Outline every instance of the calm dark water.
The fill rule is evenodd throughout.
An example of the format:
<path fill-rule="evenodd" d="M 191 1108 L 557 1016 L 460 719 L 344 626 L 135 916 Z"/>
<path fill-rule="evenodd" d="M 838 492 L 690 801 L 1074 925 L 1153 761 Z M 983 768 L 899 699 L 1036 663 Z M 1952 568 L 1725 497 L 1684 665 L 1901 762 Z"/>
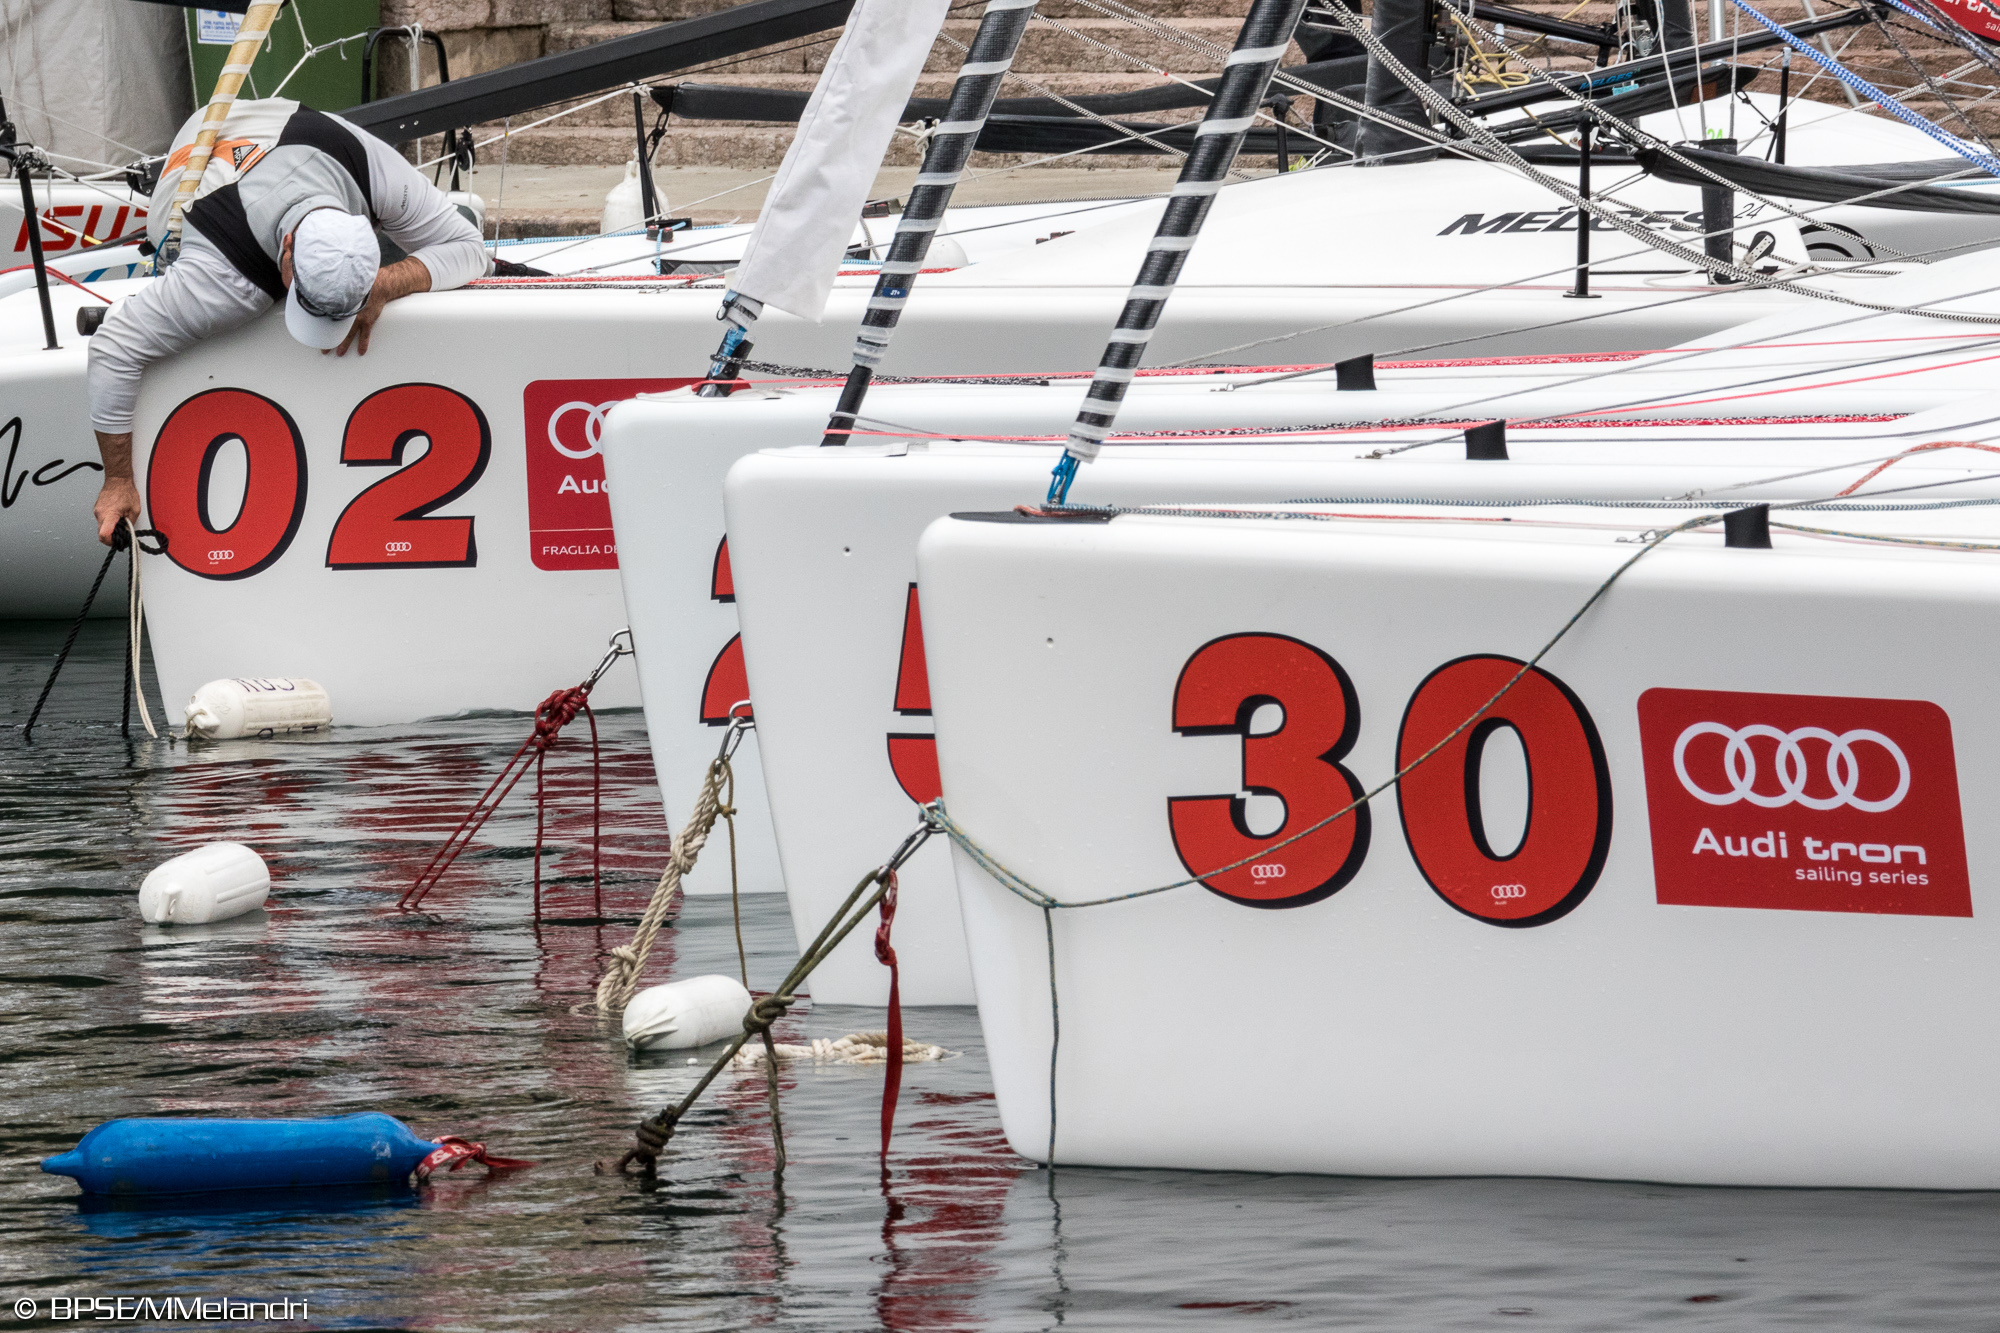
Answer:
<path fill-rule="evenodd" d="M 588 922 L 588 806 L 579 768 L 563 769 L 548 867 L 556 925 L 533 928 L 528 894 L 533 808 L 520 794 L 417 917 L 393 912 L 395 898 L 525 730 L 524 717 L 478 718 L 389 731 L 341 728 L 323 742 L 172 746 L 118 737 L 119 626 L 91 625 L 30 748 L 17 735 L 63 627 L 0 623 L 0 1321 L 34 1299 L 45 1327 L 52 1297 L 165 1296 L 309 1301 L 311 1327 L 420 1329 L 1149 1329 L 1276 1325 L 1368 1329 L 2000 1329 L 2000 1196 L 1694 1189 L 1552 1181 L 1393 1181 L 1063 1169 L 1052 1181 L 1001 1142 L 973 1010 L 913 1011 L 911 1033 L 963 1054 L 908 1070 L 889 1173 L 873 1154 L 882 1072 L 868 1068 L 792 1069 L 783 1079 L 791 1168 L 776 1186 L 760 1076 L 726 1076 L 677 1140 L 656 1192 L 592 1169 L 630 1146 L 630 1125 L 695 1077 L 682 1055 L 630 1060 L 613 1034 L 570 1008 L 588 1001 L 603 951 L 627 940 L 667 846 L 637 715 L 607 716 L 606 925 Z M 460 1133 L 539 1166 L 490 1180 L 471 1170 L 416 1192 L 237 1196 L 96 1209 L 35 1166 L 101 1120 L 131 1114 L 320 1115 L 385 1110 L 423 1134 Z M 140 923 L 133 895 L 143 871 L 177 851 L 224 836 L 257 846 L 277 882 L 269 910 L 214 927 L 161 930 Z M 649 980 L 735 969 L 727 902 L 696 898 L 658 944 Z M 778 896 L 746 899 L 752 986 L 770 986 L 794 957 L 793 932 Z M 881 1026 L 880 1011 L 819 1007 L 792 1019 L 786 1040 Z M 1185 1078 L 1229 1078 L 1226 1055 L 1189 1050 Z"/>

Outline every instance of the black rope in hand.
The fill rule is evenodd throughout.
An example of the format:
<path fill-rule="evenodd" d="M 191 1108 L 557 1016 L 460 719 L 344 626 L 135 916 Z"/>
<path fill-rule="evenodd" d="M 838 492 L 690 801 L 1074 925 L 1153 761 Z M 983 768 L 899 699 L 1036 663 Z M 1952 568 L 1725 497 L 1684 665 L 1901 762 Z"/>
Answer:
<path fill-rule="evenodd" d="M 112 540 L 80 610 L 67 635 L 23 731 L 23 741 L 31 741 L 33 729 L 48 699 L 117 554 L 130 548 L 132 538 L 126 526 L 122 524 L 114 529 Z M 141 550 L 152 555 L 165 552 L 167 539 L 164 534 L 152 529 L 138 530 Z M 149 537 L 157 539 L 158 549 L 146 547 L 144 539 Z"/>

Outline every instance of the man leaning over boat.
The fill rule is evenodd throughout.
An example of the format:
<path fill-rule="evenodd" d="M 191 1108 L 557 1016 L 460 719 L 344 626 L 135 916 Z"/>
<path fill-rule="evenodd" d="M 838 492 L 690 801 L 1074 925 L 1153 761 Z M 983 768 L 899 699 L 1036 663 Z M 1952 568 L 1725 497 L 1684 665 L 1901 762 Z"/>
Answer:
<path fill-rule="evenodd" d="M 210 166 L 186 214 L 180 246 L 159 280 L 112 308 L 90 343 L 87 378 L 90 412 L 104 466 L 104 481 L 94 508 L 100 540 L 108 544 L 125 518 L 137 521 L 142 506 L 133 475 L 132 429 L 141 376 L 147 366 L 212 336 L 241 326 L 283 300 L 287 332 L 307 346 L 338 355 L 367 353 L 371 330 L 388 302 L 415 292 L 453 289 L 492 271 L 477 228 L 391 146 L 340 119 L 280 98 L 237 103 L 219 132 Z M 199 112 L 182 127 L 151 202 L 148 239 L 157 252 L 167 237 L 172 199 L 202 117 Z M 384 266 L 377 230 L 407 256 Z"/>

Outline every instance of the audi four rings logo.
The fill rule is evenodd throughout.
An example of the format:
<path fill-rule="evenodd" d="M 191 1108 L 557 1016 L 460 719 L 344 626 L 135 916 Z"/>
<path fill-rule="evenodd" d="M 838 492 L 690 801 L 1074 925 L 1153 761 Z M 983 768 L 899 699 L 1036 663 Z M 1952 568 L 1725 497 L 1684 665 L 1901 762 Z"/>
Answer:
<path fill-rule="evenodd" d="M 1251 878 L 1256 879 L 1272 879 L 1285 877 L 1286 867 L 1281 864 L 1257 864 L 1250 868 Z"/>
<path fill-rule="evenodd" d="M 596 404 L 578 400 L 565 403 L 554 410 L 548 419 L 547 436 L 550 444 L 560 454 L 575 461 L 599 455 L 606 413 L 618 400 Z M 582 412 L 586 414 L 584 429 L 586 447 L 579 452 L 568 447 L 558 437 L 558 424 L 570 412 Z"/>
<path fill-rule="evenodd" d="M 1886 735 L 1871 729 L 1855 729 L 1837 734 L 1821 727 L 1803 727 L 1787 732 L 1762 723 L 1733 729 L 1712 721 L 1689 725 L 1678 737 L 1673 752 L 1674 771 L 1685 790 L 1699 801 L 1720 807 L 1744 801 L 1771 810 L 1796 803 L 1811 810 L 1828 811 L 1845 806 L 1875 814 L 1893 809 L 1903 801 L 1911 786 L 1911 769 L 1903 750 Z M 1723 774 L 1729 786 L 1721 792 L 1705 788 L 1689 774 L 1685 754 L 1692 741 L 1707 734 L 1724 738 Z M 1873 747 L 1867 760 L 1872 773 L 1884 762 L 1894 763 L 1897 774 L 1895 789 L 1888 796 L 1872 800 L 1859 797 L 1864 759 L 1856 747 Z M 1775 776 L 1782 790 L 1773 794 L 1756 791 L 1760 768 L 1749 742 L 1763 737 L 1776 742 Z M 1811 767 L 1801 742 L 1822 741 L 1828 746 L 1824 767 L 1831 795 L 1810 795 Z"/>
<path fill-rule="evenodd" d="M 1496 902 L 1524 898 L 1527 892 L 1525 884 L 1508 884 L 1504 885 L 1494 885 L 1491 890 L 1491 895 Z"/>

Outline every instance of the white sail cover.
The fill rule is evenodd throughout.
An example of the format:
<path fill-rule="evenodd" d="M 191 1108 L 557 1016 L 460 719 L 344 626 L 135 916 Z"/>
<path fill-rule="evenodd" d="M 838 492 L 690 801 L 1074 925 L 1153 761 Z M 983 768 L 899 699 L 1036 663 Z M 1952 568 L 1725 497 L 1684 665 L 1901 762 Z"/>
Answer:
<path fill-rule="evenodd" d="M 163 149 L 192 106 L 184 10 L 121 0 L 0 0 L 0 94 L 23 139 L 56 154 L 61 166 L 88 171 L 91 163 L 120 166 Z"/>
<path fill-rule="evenodd" d="M 732 285 L 735 291 L 817 324 L 824 311 L 837 270 L 897 123 L 946 14 L 949 0 L 858 0 L 814 90 L 753 231 Z"/>

